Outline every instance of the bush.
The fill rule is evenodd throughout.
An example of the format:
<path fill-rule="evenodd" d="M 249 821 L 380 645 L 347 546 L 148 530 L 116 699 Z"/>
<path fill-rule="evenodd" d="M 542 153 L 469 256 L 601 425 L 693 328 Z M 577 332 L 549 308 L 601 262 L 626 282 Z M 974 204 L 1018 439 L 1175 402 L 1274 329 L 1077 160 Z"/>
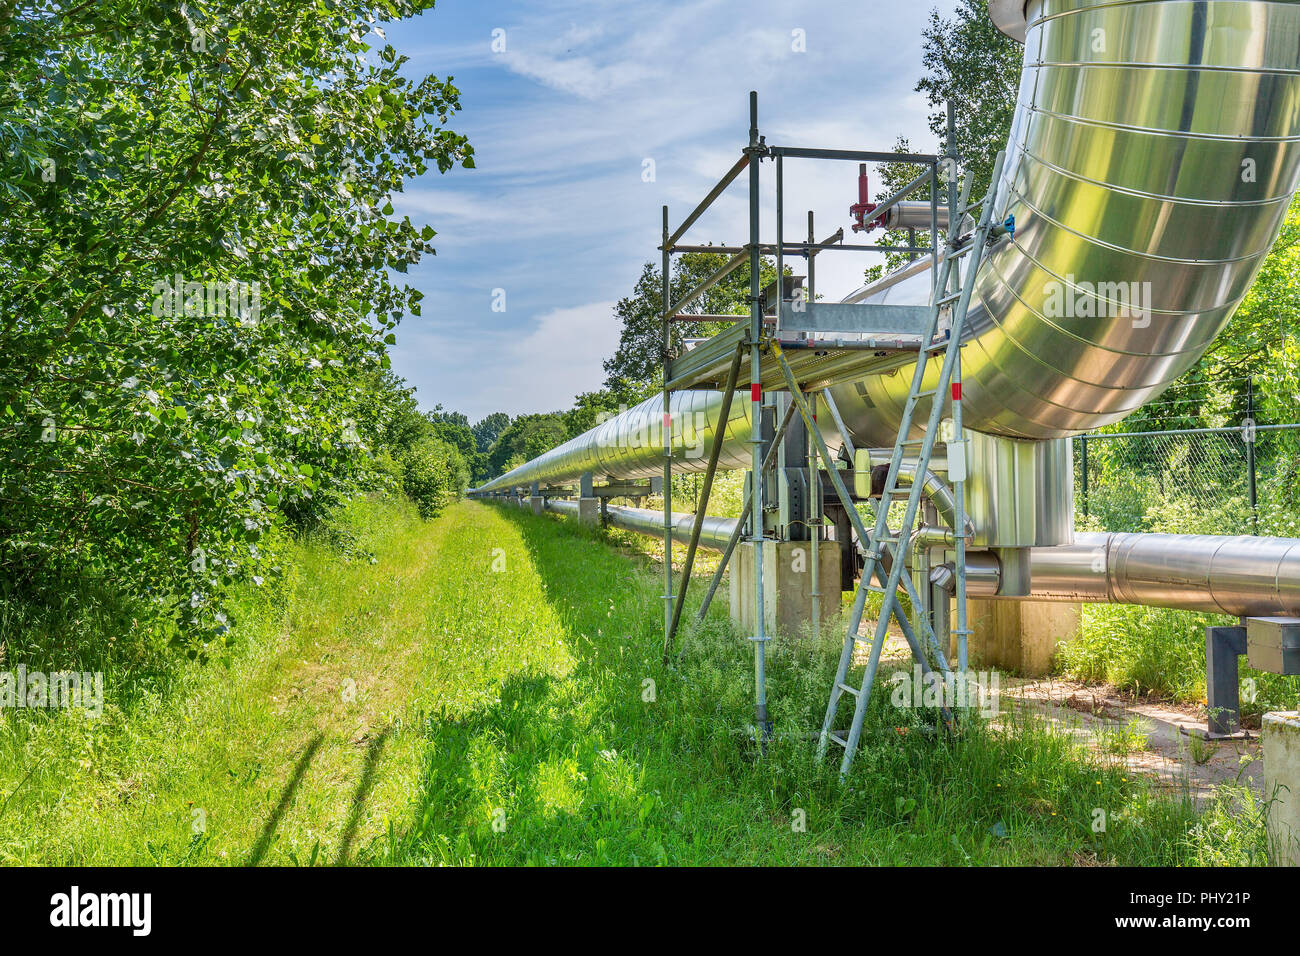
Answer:
<path fill-rule="evenodd" d="M 413 444 L 402 456 L 402 489 L 415 504 L 421 516 L 426 519 L 435 517 L 460 495 L 468 482 L 468 469 L 459 452 L 446 442 L 434 437 L 425 437 Z"/>

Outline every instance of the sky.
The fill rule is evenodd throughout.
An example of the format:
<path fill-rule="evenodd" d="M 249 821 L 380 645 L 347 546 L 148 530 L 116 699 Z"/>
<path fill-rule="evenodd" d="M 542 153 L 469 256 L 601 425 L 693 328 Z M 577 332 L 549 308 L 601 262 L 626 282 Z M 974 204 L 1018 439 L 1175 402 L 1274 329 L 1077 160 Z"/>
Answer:
<path fill-rule="evenodd" d="M 404 319 L 391 352 L 394 370 L 416 388 L 421 408 L 462 411 L 473 423 L 496 410 L 514 414 L 568 409 L 577 394 L 600 388 L 620 334 L 613 304 L 630 292 L 645 262 L 658 262 L 662 204 L 675 227 L 737 159 L 748 138 L 748 92 L 758 91 L 760 130 L 770 145 L 889 150 L 901 135 L 917 151 L 935 151 L 924 97 L 913 89 L 921 73 L 921 32 L 932 8 L 948 14 L 955 0 L 813 0 L 662 0 L 652 3 L 617 0 L 440 0 L 435 9 L 384 31 L 414 73 L 454 77 L 463 108 L 450 125 L 474 145 L 476 169 L 421 176 L 392 198 L 397 214 L 434 227 L 436 252 L 411 270 L 405 280 L 424 292 L 423 315 Z M 786 161 L 786 236 L 804 238 L 809 208 L 815 212 L 819 239 L 849 224 L 848 206 L 857 200 L 854 163 Z M 681 241 L 741 245 L 747 238 L 747 191 L 743 175 Z M 818 259 L 818 293 L 833 301 L 859 286 L 870 255 L 827 252 Z M 764 163 L 763 242 L 775 239 L 772 163 Z"/>

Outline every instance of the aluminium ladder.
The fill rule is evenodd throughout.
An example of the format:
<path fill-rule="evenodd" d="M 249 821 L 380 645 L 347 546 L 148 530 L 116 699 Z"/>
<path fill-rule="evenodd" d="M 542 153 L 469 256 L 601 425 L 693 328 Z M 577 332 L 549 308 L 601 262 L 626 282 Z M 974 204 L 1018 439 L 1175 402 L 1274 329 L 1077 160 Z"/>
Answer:
<path fill-rule="evenodd" d="M 973 289 L 987 243 L 1005 231 L 1005 226 L 992 224 L 993 200 L 1005 156 L 999 152 L 986 198 L 968 208 L 969 180 L 961 202 L 962 212 L 953 216 L 949 236 L 956 237 L 967 212 L 982 206 L 979 223 L 966 250 L 968 257 L 963 281 L 955 264 L 960 257 L 951 238 L 940 276 L 933 289 L 929 334 L 922 341 L 877 511 L 874 530 L 868 535 L 860 517 L 850 504 L 847 513 L 865 549 L 865 562 L 818 743 L 817 757 L 822 760 L 831 741 L 843 748 L 840 776 L 848 774 L 858 748 L 869 698 L 891 617 L 896 619 L 924 668 L 925 661 L 901 603 L 900 588 L 914 601 L 913 607 L 921 607 L 906 568 L 924 483 L 947 399 L 960 402 L 960 378 L 953 375 L 959 368 L 962 335 Z M 856 645 L 868 642 L 858 634 L 868 593 L 880 593 L 884 601 L 870 642 L 869 660 L 859 687 L 847 682 Z M 845 694 L 855 698 L 851 725 L 846 734 L 833 729 L 840 704 Z M 909 438 L 918 403 L 933 398 L 922 439 Z M 905 448 L 918 447 L 914 473 L 907 489 L 900 488 L 900 474 Z M 931 624 L 922 619 L 922 626 L 942 672 L 950 671 Z M 848 496 L 819 434 L 815 435 L 839 495 L 847 501 Z M 942 361 L 937 384 L 932 388 L 923 387 L 928 363 L 942 351 Z M 887 524 L 891 503 L 906 499 L 902 524 L 895 532 Z M 947 341 L 935 342 L 940 334 L 940 317 L 945 308 L 953 309 Z M 883 587 L 874 583 L 887 555 L 890 560 Z M 792 393 L 804 411 L 802 398 L 791 380 Z M 960 425 L 959 405 L 954 410 L 954 424 Z M 962 539 L 965 529 L 957 526 L 953 534 Z M 964 586 L 958 593 L 959 608 L 964 601 Z M 958 279 L 955 291 L 947 291 L 954 278 Z"/>

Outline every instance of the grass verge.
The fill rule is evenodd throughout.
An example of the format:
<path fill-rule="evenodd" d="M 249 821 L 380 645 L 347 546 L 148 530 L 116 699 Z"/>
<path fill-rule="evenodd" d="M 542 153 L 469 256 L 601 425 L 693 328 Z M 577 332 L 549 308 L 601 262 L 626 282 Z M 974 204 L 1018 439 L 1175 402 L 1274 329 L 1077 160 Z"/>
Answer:
<path fill-rule="evenodd" d="M 761 760 L 752 733 L 752 644 L 732 632 L 721 606 L 685 635 L 683 656 L 673 667 L 661 664 L 661 572 L 649 558 L 610 547 L 611 538 L 558 519 L 467 501 L 425 524 L 406 506 L 371 501 L 349 510 L 350 536 L 375 560 L 322 543 L 297 545 L 290 556 L 296 570 L 284 610 L 249 599 L 230 659 L 185 667 L 165 686 L 110 705 L 98 721 L 75 712 L 3 714 L 0 736 L 0 861 L 39 863 L 727 864 L 1182 864 L 1263 862 L 1263 809 L 1245 791 L 1231 790 L 1201 815 L 1188 800 L 1158 793 L 1118 763 L 1040 725 L 1009 718 L 997 733 L 974 725 L 957 737 L 934 727 L 924 711 L 893 707 L 887 694 L 874 695 L 862 752 L 846 785 L 813 760 L 808 732 L 819 725 L 837 642 L 787 638 L 771 644 L 769 681 L 774 737 Z"/>

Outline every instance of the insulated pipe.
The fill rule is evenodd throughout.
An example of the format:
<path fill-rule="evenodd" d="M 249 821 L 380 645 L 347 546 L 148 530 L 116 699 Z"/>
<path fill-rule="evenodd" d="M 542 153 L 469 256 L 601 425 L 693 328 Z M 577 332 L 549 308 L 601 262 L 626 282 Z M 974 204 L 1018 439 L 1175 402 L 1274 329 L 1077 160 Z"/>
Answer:
<path fill-rule="evenodd" d="M 978 431 L 1030 440 L 1063 437 L 1115 422 L 1153 399 L 1198 360 L 1249 289 L 1283 222 L 1300 174 L 1300 5 L 1295 0 L 1033 0 L 993 3 L 995 22 L 1025 43 L 1025 60 L 1005 165 L 994 199 L 998 221 L 1014 216 L 1014 235 L 988 252 L 967 317 L 962 365 L 964 425 Z M 831 389 L 857 444 L 892 444 L 910 379 L 899 373 Z M 930 297 L 929 259 L 910 264 L 905 275 L 859 291 L 849 301 L 922 304 Z"/>
<path fill-rule="evenodd" d="M 607 524 L 621 529 L 659 538 L 663 535 L 664 515 L 661 511 L 606 505 Z M 717 551 L 725 550 L 736 525 L 735 519 L 719 518 L 710 516 L 705 518 L 698 546 Z M 672 513 L 674 539 L 680 537 L 688 539 L 692 531 L 694 514 Z M 573 516 L 578 515 L 578 505 L 576 501 L 548 498 L 545 505 L 546 510 Z"/>
<path fill-rule="evenodd" d="M 1245 536 L 1103 533 L 1079 533 L 1073 545 L 1031 549 L 1031 599 L 1133 604 L 1230 614 L 1236 616 L 1300 616 L 1300 539 Z"/>
<path fill-rule="evenodd" d="M 662 395 L 656 395 L 544 454 L 471 491 L 477 493 L 527 485 L 534 480 L 553 485 L 576 481 L 585 473 L 623 480 L 647 479 L 661 475 L 665 457 L 663 442 L 664 405 Z M 694 390 L 672 392 L 670 408 L 672 428 L 672 468 L 675 473 L 702 472 L 707 469 L 710 443 L 719 423 L 723 393 L 719 391 Z M 726 426 L 726 435 L 718 465 L 723 471 L 750 468 L 751 411 L 749 401 L 733 401 Z"/>

